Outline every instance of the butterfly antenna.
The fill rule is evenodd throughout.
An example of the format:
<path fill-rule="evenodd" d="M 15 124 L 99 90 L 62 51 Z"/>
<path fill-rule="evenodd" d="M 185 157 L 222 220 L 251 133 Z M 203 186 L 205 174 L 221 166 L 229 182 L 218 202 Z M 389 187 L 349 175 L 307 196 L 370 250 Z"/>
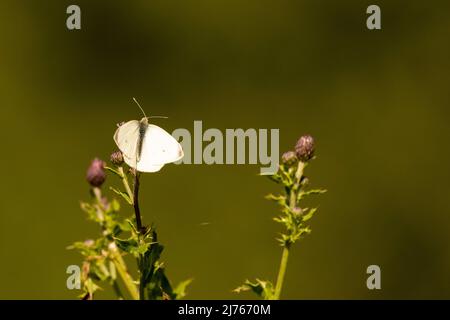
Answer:
<path fill-rule="evenodd" d="M 168 119 L 168 117 L 166 116 L 154 115 L 156 116 L 151 116 L 148 118 L 159 118 Z"/>
<path fill-rule="evenodd" d="M 148 118 L 145 113 L 145 112 L 142 107 L 141 107 L 139 103 L 136 99 L 136 98 L 133 97 L 134 102 L 136 103 L 142 112 L 145 118 Z"/>

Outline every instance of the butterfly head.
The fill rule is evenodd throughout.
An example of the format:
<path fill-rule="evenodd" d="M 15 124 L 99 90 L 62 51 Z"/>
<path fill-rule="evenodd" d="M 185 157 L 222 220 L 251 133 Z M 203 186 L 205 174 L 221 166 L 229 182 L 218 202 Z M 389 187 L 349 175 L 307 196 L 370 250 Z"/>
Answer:
<path fill-rule="evenodd" d="M 140 123 L 140 124 L 144 125 L 148 125 L 149 123 L 148 119 L 149 119 L 148 117 L 144 117 L 139 121 Z"/>

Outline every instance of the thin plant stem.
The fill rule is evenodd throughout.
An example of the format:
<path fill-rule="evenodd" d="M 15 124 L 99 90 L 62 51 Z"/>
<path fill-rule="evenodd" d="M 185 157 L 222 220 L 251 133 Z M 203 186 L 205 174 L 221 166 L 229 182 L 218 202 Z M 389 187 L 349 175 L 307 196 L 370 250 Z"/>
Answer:
<path fill-rule="evenodd" d="M 110 243 L 113 245 L 110 249 L 112 260 L 125 286 L 134 300 L 139 300 L 139 295 L 136 286 L 131 276 L 127 271 L 125 262 L 115 246 L 114 242 Z M 102 220 L 104 219 L 102 210 L 103 210 L 102 196 L 100 188 L 94 188 L 93 192 L 100 208 L 97 213 L 102 215 Z M 114 281 L 113 287 L 117 294 L 120 289 L 117 285 L 116 281 Z M 102 228 L 104 231 L 105 227 L 102 222 Z"/>
<path fill-rule="evenodd" d="M 143 267 L 139 267 L 141 268 L 140 273 L 139 290 L 139 299 L 141 300 L 145 300 L 145 289 L 143 271 Z M 141 255 L 139 259 L 139 265 L 141 266 L 143 261 L 144 257 Z"/>
<path fill-rule="evenodd" d="M 122 258 L 118 252 L 115 252 L 112 260 L 124 284 L 131 296 L 133 300 L 139 300 L 139 293 L 135 284 L 134 285 L 134 281 L 128 272 L 127 272 L 125 264 Z"/>
<path fill-rule="evenodd" d="M 306 167 L 306 163 L 299 161 L 296 173 L 295 175 L 296 179 L 296 188 L 297 190 L 300 185 L 301 179 L 303 175 L 304 168 Z M 292 205 L 292 203 L 289 204 Z"/>
<path fill-rule="evenodd" d="M 101 189 L 97 187 L 94 187 L 92 190 L 98 205 L 97 210 L 97 216 L 102 223 L 102 229 L 103 227 L 104 216 L 103 209 L 104 211 L 104 206 L 102 202 L 102 196 Z"/>
<path fill-rule="evenodd" d="M 282 256 L 280 264 L 279 271 L 276 284 L 273 300 L 279 300 L 280 298 L 282 288 L 286 271 L 289 254 L 289 246 L 284 246 L 283 249 Z"/>
<path fill-rule="evenodd" d="M 143 231 L 141 217 L 139 205 L 139 196 L 140 178 L 139 173 L 136 169 L 135 176 L 134 184 L 133 201 L 133 205 L 135 213 L 137 229 L 139 233 L 143 234 L 144 232 Z"/>
<path fill-rule="evenodd" d="M 130 187 L 128 181 L 127 177 L 123 169 L 123 167 L 119 167 L 118 170 L 119 173 L 122 180 L 122 182 L 125 188 L 126 192 L 128 195 L 132 203 L 134 203 L 134 199 L 133 192 L 132 192 Z"/>
<path fill-rule="evenodd" d="M 140 177 L 139 172 L 135 169 L 134 175 L 134 179 L 133 192 L 131 189 L 124 171 L 123 167 L 119 167 L 118 172 L 122 180 L 125 190 L 129 197 L 133 206 L 135 212 L 136 228 L 141 242 L 141 237 L 145 234 L 145 230 L 142 224 L 142 222 L 139 204 L 139 199 Z M 142 254 L 138 259 L 139 273 L 140 271 L 139 291 L 135 294 L 133 291 L 134 298 L 136 299 L 145 300 L 145 291 L 143 275 L 143 269 L 142 262 L 144 258 Z M 118 268 L 119 273 L 120 275 L 120 266 Z M 133 285 L 134 289 L 137 288 Z"/>
<path fill-rule="evenodd" d="M 280 300 L 281 292 L 284 280 L 287 267 L 288 257 L 289 259 L 290 244 L 286 243 L 283 247 L 282 255 L 278 274 L 274 294 L 272 298 L 274 300 Z M 295 176 L 296 180 L 293 187 L 291 188 L 289 196 L 289 206 L 292 211 L 297 205 L 297 197 L 300 186 L 301 179 L 303 175 L 303 171 L 305 167 L 305 163 L 299 161 L 297 169 Z"/>
<path fill-rule="evenodd" d="M 123 300 L 124 299 L 124 295 L 123 295 L 121 290 L 120 288 L 117 280 L 114 280 L 112 284 L 112 286 L 118 298 L 119 299 Z"/>
<path fill-rule="evenodd" d="M 140 177 L 139 173 L 136 169 L 135 174 L 134 185 L 133 196 L 134 202 L 133 200 L 133 205 L 135 213 L 136 221 L 136 226 L 139 233 L 138 236 L 140 240 L 138 241 L 143 241 L 142 238 L 145 233 L 145 230 L 142 224 L 140 209 L 139 204 L 139 199 Z M 138 262 L 140 275 L 139 288 L 139 296 L 140 300 L 145 300 L 145 294 L 144 271 L 144 265 L 143 267 L 144 256 L 140 255 Z"/>

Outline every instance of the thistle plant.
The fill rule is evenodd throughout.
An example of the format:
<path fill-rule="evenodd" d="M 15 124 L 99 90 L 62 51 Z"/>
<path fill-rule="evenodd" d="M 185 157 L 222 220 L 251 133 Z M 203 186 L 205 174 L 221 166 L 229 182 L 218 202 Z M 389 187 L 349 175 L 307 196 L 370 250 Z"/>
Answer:
<path fill-rule="evenodd" d="M 295 150 L 286 152 L 282 156 L 282 160 L 278 170 L 275 174 L 269 176 L 270 179 L 283 187 L 284 193 L 279 195 L 269 194 L 266 198 L 276 202 L 280 207 L 281 214 L 273 219 L 284 226 L 284 231 L 277 240 L 280 244 L 282 248 L 282 255 L 277 278 L 275 286 L 269 281 L 257 279 L 253 282 L 246 280 L 243 285 L 234 290 L 235 292 L 248 291 L 252 291 L 262 298 L 268 300 L 279 300 L 280 298 L 286 271 L 289 256 L 292 245 L 311 232 L 308 222 L 316 212 L 318 208 L 311 208 L 301 207 L 303 200 L 310 195 L 326 193 L 326 190 L 320 189 L 307 189 L 309 181 L 304 172 L 306 168 L 314 157 L 315 146 L 313 137 L 306 135 L 300 138 L 295 146 Z"/>
<path fill-rule="evenodd" d="M 185 290 L 191 280 L 184 281 L 174 288 L 166 275 L 163 263 L 160 259 L 163 247 L 158 241 L 155 226 L 143 226 L 139 204 L 140 173 L 133 169 L 124 167 L 123 154 L 118 150 L 111 155 L 111 166 L 97 158 L 93 160 L 87 171 L 87 180 L 90 185 L 92 198 L 90 202 L 81 202 L 81 209 L 87 213 L 88 219 L 98 224 L 100 228 L 100 234 L 98 238 L 75 243 L 68 248 L 78 250 L 84 258 L 81 275 L 81 299 L 89 300 L 93 298 L 96 291 L 106 284 L 112 287 L 118 299 L 148 300 L 153 299 L 179 299 L 185 296 Z M 110 186 L 110 190 L 123 201 L 115 199 L 110 200 L 105 195 L 103 188 L 108 172 L 117 177 L 121 187 Z M 127 255 L 136 258 L 139 273 L 137 278 L 132 275 L 125 261 Z M 127 212 L 129 216 L 124 217 L 122 211 Z M 121 202 L 126 205 L 123 209 Z M 135 211 L 133 215 L 128 212 Z"/>

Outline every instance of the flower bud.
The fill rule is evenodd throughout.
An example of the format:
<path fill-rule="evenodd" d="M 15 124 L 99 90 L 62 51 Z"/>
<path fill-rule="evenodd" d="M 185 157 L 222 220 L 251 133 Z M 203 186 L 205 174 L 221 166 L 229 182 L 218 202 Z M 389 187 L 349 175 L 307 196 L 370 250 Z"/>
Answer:
<path fill-rule="evenodd" d="M 104 169 L 105 163 L 101 160 L 97 158 L 95 158 L 91 163 L 88 169 L 87 173 L 86 178 L 90 185 L 94 187 L 100 187 L 104 182 L 106 178 L 106 174 Z"/>
<path fill-rule="evenodd" d="M 117 247 L 115 243 L 113 242 L 112 242 L 108 245 L 108 249 L 112 251 L 117 251 Z"/>
<path fill-rule="evenodd" d="M 136 170 L 137 169 L 133 168 L 130 167 L 128 171 L 128 173 L 132 175 L 132 176 L 136 176 Z"/>
<path fill-rule="evenodd" d="M 302 186 L 306 186 L 309 185 L 309 181 L 308 177 L 304 176 L 302 176 L 301 180 L 301 184 Z"/>
<path fill-rule="evenodd" d="M 94 246 L 95 242 L 95 241 L 91 239 L 88 239 L 84 241 L 84 245 L 88 247 L 90 247 Z"/>
<path fill-rule="evenodd" d="M 303 210 L 299 207 L 297 207 L 297 206 L 293 208 L 292 211 L 294 215 L 299 216 L 302 214 Z"/>
<path fill-rule="evenodd" d="M 287 165 L 291 165 L 297 162 L 298 160 L 296 155 L 294 151 L 287 151 L 289 152 L 285 152 L 282 156 L 282 163 Z"/>
<path fill-rule="evenodd" d="M 299 159 L 303 162 L 307 162 L 308 161 L 313 157 L 314 153 L 314 140 L 312 136 L 308 135 L 303 135 L 305 136 L 300 137 L 295 147 L 295 151 L 298 158 Z"/>
<path fill-rule="evenodd" d="M 113 164 L 117 166 L 118 166 L 122 165 L 124 161 L 122 152 L 120 151 L 116 151 L 112 153 L 110 159 Z"/>

